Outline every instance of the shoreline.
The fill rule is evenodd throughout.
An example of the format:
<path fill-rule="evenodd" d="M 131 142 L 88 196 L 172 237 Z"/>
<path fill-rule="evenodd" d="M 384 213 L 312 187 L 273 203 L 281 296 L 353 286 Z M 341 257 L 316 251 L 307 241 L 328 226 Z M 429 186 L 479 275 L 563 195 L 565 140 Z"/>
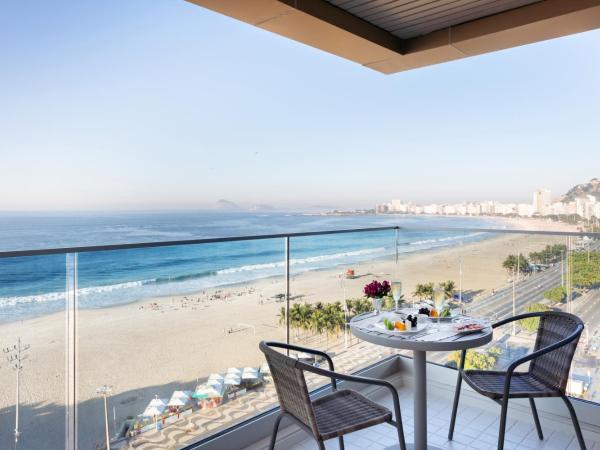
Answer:
<path fill-rule="evenodd" d="M 196 296 L 206 291 L 223 290 L 230 290 L 240 286 L 259 281 L 279 278 L 281 275 L 267 275 L 247 280 L 225 282 L 201 289 L 191 289 L 186 292 L 176 292 L 172 294 L 156 295 L 146 295 L 130 301 L 103 306 L 96 306 L 80 307 L 80 311 L 87 310 L 102 310 L 146 302 L 153 299 L 187 296 L 191 297 Z M 502 237 L 502 231 L 508 228 L 512 231 L 522 231 L 526 232 L 537 231 L 576 232 L 576 226 L 558 222 L 546 221 L 548 226 L 545 230 L 539 230 L 537 226 L 541 219 L 521 218 L 497 218 L 505 224 L 506 228 L 498 228 L 498 235 Z M 64 314 L 64 311 L 54 311 L 17 315 L 3 314 L 0 308 L 0 325 L 17 322 L 32 320 L 57 314 Z M 367 261 L 385 261 L 395 255 L 391 254 L 370 259 L 347 262 L 342 261 L 331 266 L 302 270 L 292 276 L 297 276 L 304 273 L 327 271 L 351 265 L 359 265 Z M 399 258 L 417 254 L 425 254 L 435 251 L 452 248 L 460 245 L 460 238 L 454 242 L 420 249 L 418 248 L 411 251 L 399 252 Z M 492 239 L 497 236 L 491 236 L 480 239 L 466 238 L 468 244 L 475 243 Z M 460 232 L 464 232 L 469 229 L 456 228 Z M 43 295 L 54 295 L 58 293 L 40 294 Z M 5 300 L 12 297 L 4 297 Z M 21 305 L 26 305 L 24 301 Z"/>

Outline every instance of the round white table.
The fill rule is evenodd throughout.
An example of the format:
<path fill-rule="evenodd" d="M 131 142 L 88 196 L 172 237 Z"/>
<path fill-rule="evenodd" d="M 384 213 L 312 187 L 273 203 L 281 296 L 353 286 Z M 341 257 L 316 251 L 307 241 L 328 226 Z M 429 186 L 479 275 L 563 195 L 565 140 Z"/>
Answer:
<path fill-rule="evenodd" d="M 491 327 L 485 328 L 482 332 L 460 335 L 455 334 L 451 336 L 451 324 L 442 323 L 438 331 L 433 334 L 433 327 L 437 326 L 434 318 L 424 331 L 411 335 L 399 333 L 391 334 L 374 328 L 372 324 L 381 320 L 382 315 L 375 315 L 371 312 L 354 317 L 350 322 L 351 332 L 358 338 L 371 343 L 397 349 L 409 350 L 413 351 L 414 379 L 414 444 L 408 444 L 406 447 L 417 450 L 441 450 L 436 447 L 427 445 L 427 404 L 426 351 L 448 351 L 463 350 L 477 347 L 487 344 L 492 340 L 493 334 Z M 443 339 L 444 333 L 449 336 Z M 431 336 L 431 340 L 427 339 Z"/>

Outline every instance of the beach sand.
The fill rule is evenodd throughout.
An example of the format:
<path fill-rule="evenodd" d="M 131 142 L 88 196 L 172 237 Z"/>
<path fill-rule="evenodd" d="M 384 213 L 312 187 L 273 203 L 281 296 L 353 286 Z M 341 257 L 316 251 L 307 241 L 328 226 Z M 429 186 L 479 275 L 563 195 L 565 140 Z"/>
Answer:
<path fill-rule="evenodd" d="M 278 312 L 284 304 L 273 297 L 286 292 L 283 276 L 188 295 L 150 299 L 117 307 L 79 311 L 77 319 L 77 389 L 80 450 L 93 449 L 102 442 L 104 421 L 101 397 L 96 396 L 96 389 L 106 383 L 114 388 L 109 403 L 111 428 L 114 407 L 118 424 L 129 415 L 139 414 L 155 395 L 167 399 L 175 389 L 193 389 L 197 379 L 205 378 L 212 372 L 224 372 L 228 367 L 257 366 L 263 362 L 257 343 L 263 339 L 285 340 L 285 329 L 278 324 Z M 565 239 L 559 237 L 526 235 L 504 235 L 474 243 L 400 255 L 397 265 L 393 257 L 351 265 L 358 277 L 349 281 L 341 277 L 347 266 L 295 274 L 291 278 L 291 295 L 301 302 L 332 301 L 361 297 L 363 285 L 373 279 L 402 280 L 404 293 L 410 297 L 416 283 L 451 280 L 459 283 L 459 267 L 462 263 L 462 287 L 466 296 L 476 296 L 507 284 L 507 273 L 500 265 L 509 253 L 528 253 Z M 18 337 L 30 346 L 21 376 L 21 436 L 19 449 L 51 449 L 64 447 L 65 399 L 65 313 L 58 313 L 44 317 L 0 325 L 0 343 L 2 347 L 12 346 Z M 13 448 L 16 373 L 4 362 L 0 368 L 0 448 Z"/>

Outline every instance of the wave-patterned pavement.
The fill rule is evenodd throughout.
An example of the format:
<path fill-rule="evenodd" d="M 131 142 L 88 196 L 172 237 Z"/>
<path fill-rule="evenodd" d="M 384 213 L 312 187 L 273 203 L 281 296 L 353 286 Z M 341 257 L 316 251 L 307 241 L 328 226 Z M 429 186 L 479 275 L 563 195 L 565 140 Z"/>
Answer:
<path fill-rule="evenodd" d="M 191 414 L 181 418 L 177 421 L 156 432 L 147 432 L 131 439 L 127 448 L 139 450 L 158 450 L 175 449 L 233 425 L 272 407 L 277 404 L 277 396 L 273 385 L 269 383 L 262 388 L 251 391 L 237 399 L 231 400 L 216 408 L 195 411 Z M 338 340 L 335 345 L 331 347 L 330 351 L 334 356 L 336 370 L 347 373 L 368 365 L 389 355 L 391 350 L 354 340 L 354 344 L 345 350 L 343 340 Z M 322 377 L 311 374 L 307 376 L 307 383 L 310 388 L 314 388 L 326 382 Z"/>

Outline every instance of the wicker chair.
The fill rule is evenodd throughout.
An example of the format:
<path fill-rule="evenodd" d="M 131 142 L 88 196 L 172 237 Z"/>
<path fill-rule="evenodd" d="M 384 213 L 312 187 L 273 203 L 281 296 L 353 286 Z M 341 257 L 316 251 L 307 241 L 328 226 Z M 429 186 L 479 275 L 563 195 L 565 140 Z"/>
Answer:
<path fill-rule="evenodd" d="M 460 360 L 458 377 L 448 437 L 452 441 L 462 381 L 463 380 L 477 392 L 492 399 L 501 405 L 501 414 L 497 449 L 503 449 L 508 403 L 509 398 L 528 398 L 539 439 L 543 441 L 543 435 L 534 399 L 541 397 L 561 397 L 568 408 L 576 433 L 580 448 L 586 449 L 577 417 L 574 408 L 565 393 L 570 367 L 584 324 L 578 317 L 571 314 L 551 311 L 547 312 L 528 313 L 509 318 L 493 324 L 493 328 L 518 320 L 539 317 L 539 324 L 533 352 L 512 362 L 506 371 L 464 370 L 466 351 L 462 351 Z M 525 362 L 530 362 L 528 370 L 524 372 L 515 372 L 516 368 Z"/>
<path fill-rule="evenodd" d="M 335 373 L 332 359 L 325 352 L 283 343 L 262 341 L 259 346 L 268 363 L 280 403 L 280 412 L 276 420 L 269 448 L 274 450 L 279 425 L 283 417 L 287 416 L 315 438 L 321 450 L 325 449 L 324 441 L 338 437 L 340 449 L 344 449 L 343 435 L 382 423 L 388 423 L 396 427 L 401 449 L 406 449 L 401 418 L 398 394 L 394 386 L 386 381 L 356 376 Z M 356 391 L 345 389 L 338 390 L 336 380 L 341 380 L 384 387 L 390 390 L 394 404 L 395 422 L 390 410 L 373 402 Z M 304 371 L 331 378 L 332 392 L 314 400 L 310 398 L 304 375 Z M 287 356 L 273 348 L 302 352 L 323 357 L 328 361 L 329 370 L 313 366 Z"/>

